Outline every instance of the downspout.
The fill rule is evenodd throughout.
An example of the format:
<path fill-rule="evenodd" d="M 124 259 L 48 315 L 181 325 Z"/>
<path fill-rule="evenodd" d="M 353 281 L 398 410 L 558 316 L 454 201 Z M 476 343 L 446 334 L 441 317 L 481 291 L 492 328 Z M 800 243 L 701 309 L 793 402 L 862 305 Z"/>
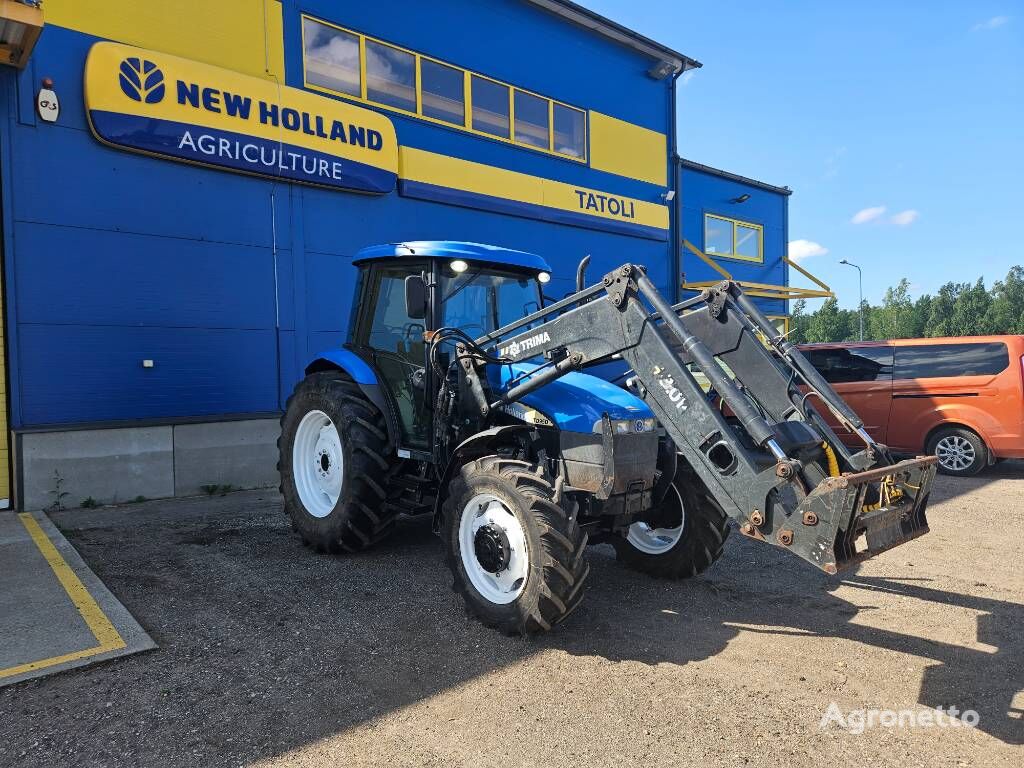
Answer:
<path fill-rule="evenodd" d="M 669 127 L 671 138 L 671 143 L 668 161 L 669 167 L 669 190 L 675 193 L 670 203 L 670 223 L 669 234 L 671 246 L 672 280 L 671 294 L 673 303 L 681 301 L 681 267 L 682 263 L 680 222 L 681 196 L 679 186 L 678 159 L 677 94 L 677 79 L 687 70 L 684 62 L 679 71 L 674 73 L 671 77 Z"/>

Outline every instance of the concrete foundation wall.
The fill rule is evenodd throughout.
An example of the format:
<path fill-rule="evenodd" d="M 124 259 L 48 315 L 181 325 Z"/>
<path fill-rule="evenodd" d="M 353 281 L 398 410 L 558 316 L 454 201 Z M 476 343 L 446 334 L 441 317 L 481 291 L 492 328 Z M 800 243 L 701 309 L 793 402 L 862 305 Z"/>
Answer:
<path fill-rule="evenodd" d="M 129 502 L 141 496 L 148 499 L 201 494 L 205 485 L 231 486 L 236 489 L 271 487 L 278 485 L 276 442 L 279 432 L 276 418 L 149 427 L 135 427 L 21 434 L 17 443 L 17 505 L 26 510 L 52 508 L 59 499 L 61 507 L 76 508 L 89 497 L 103 504 Z"/>

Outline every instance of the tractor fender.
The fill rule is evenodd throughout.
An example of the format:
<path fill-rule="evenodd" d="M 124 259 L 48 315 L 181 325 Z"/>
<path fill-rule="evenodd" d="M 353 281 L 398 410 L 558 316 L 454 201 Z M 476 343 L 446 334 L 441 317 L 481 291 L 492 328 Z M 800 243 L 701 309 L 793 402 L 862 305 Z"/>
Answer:
<path fill-rule="evenodd" d="M 354 381 L 366 397 L 383 414 L 387 428 L 389 442 L 393 450 L 398 444 L 399 433 L 397 420 L 379 382 L 378 376 L 372 366 L 352 350 L 344 348 L 335 348 L 319 354 L 304 370 L 305 375 L 333 370 L 341 371 Z"/>
<path fill-rule="evenodd" d="M 443 503 L 447 494 L 448 485 L 455 471 L 469 460 L 493 454 L 498 446 L 506 443 L 513 434 L 534 432 L 535 427 L 528 424 L 515 424 L 495 427 L 480 432 L 468 438 L 458 445 L 446 465 L 438 483 L 433 516 L 433 529 L 436 534 L 441 530 Z"/>

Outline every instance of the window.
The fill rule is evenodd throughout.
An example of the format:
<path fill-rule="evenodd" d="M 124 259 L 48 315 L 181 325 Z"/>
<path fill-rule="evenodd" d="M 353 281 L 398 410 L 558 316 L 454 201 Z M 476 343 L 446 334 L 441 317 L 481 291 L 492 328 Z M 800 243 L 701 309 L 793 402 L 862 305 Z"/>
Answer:
<path fill-rule="evenodd" d="M 506 138 L 510 136 L 509 107 L 509 87 L 488 79 L 472 75 L 472 126 L 475 130 Z"/>
<path fill-rule="evenodd" d="M 422 115 L 457 125 L 465 125 L 465 80 L 464 71 L 421 57 L 422 101 Z"/>
<path fill-rule="evenodd" d="M 586 158 L 586 119 L 583 111 L 560 104 L 555 103 L 553 107 L 554 125 L 554 143 L 553 148 L 556 153 L 582 159 Z"/>
<path fill-rule="evenodd" d="M 516 89 L 514 106 L 515 122 L 515 140 L 520 143 L 543 148 L 549 148 L 550 136 L 549 117 L 550 101 Z"/>
<path fill-rule="evenodd" d="M 893 348 L 887 346 L 869 347 L 835 348 L 802 350 L 808 360 L 829 383 L 841 383 L 866 382 L 891 379 L 893 374 Z"/>
<path fill-rule="evenodd" d="M 381 106 L 423 119 L 572 160 L 585 163 L 587 156 L 587 117 L 585 111 L 418 53 L 303 15 L 302 19 L 303 41 L 303 60 L 306 86 Z"/>
<path fill-rule="evenodd" d="M 1009 367 L 1009 357 L 1006 345 L 1001 342 L 984 343 L 936 344 L 897 347 L 895 379 L 916 379 L 984 375 L 996 375 Z"/>
<path fill-rule="evenodd" d="M 303 18 L 303 39 L 306 79 L 308 83 L 353 96 L 360 97 L 362 93 L 361 88 L 359 38 L 353 34 L 317 23 L 307 18 Z"/>
<path fill-rule="evenodd" d="M 414 55 L 405 51 L 367 39 L 365 46 L 367 99 L 382 104 L 413 112 L 417 110 L 416 68 Z"/>
<path fill-rule="evenodd" d="M 744 222 L 712 214 L 705 214 L 705 253 L 712 256 L 730 258 L 748 261 L 763 262 L 763 229 L 761 225 Z"/>
<path fill-rule="evenodd" d="M 443 305 L 443 318 L 442 325 L 463 328 L 473 337 L 481 336 L 515 321 L 539 309 L 538 283 L 532 278 L 519 273 L 504 273 L 489 269 L 485 273 L 478 267 L 471 267 L 469 271 L 457 274 L 445 268 L 440 283 Z"/>

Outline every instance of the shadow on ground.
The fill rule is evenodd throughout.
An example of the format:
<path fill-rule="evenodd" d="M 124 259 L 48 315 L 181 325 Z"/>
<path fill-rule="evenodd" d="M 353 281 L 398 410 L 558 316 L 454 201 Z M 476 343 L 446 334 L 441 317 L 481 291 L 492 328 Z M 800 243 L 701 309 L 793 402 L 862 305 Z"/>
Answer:
<path fill-rule="evenodd" d="M 239 494 L 214 504 L 206 500 L 59 516 L 57 520 L 84 558 L 161 646 L 157 652 L 0 690 L 0 764 L 124 763 L 159 766 L 241 764 L 287 752 L 552 648 L 576 655 L 683 665 L 719 654 L 741 630 L 765 633 L 768 665 L 774 635 L 798 633 L 840 638 L 935 661 L 925 671 L 918 699 L 921 705 L 973 708 L 981 714 L 980 728 L 1008 744 L 1024 744 L 1024 713 L 1012 711 L 1013 696 L 1024 686 L 1024 605 L 938 590 L 926 580 L 848 575 L 840 583 L 869 597 L 893 592 L 908 600 L 959 606 L 980 611 L 977 640 L 996 649 L 987 653 L 852 622 L 860 608 L 832 593 L 838 583 L 784 553 L 732 536 L 725 559 L 707 576 L 680 585 L 654 581 L 621 569 L 606 547 L 593 550 L 590 589 L 582 607 L 552 634 L 533 640 L 501 637 L 465 617 L 427 520 L 406 520 L 392 539 L 371 554 L 344 558 L 316 555 L 303 548 L 286 525 L 274 495 Z"/>

